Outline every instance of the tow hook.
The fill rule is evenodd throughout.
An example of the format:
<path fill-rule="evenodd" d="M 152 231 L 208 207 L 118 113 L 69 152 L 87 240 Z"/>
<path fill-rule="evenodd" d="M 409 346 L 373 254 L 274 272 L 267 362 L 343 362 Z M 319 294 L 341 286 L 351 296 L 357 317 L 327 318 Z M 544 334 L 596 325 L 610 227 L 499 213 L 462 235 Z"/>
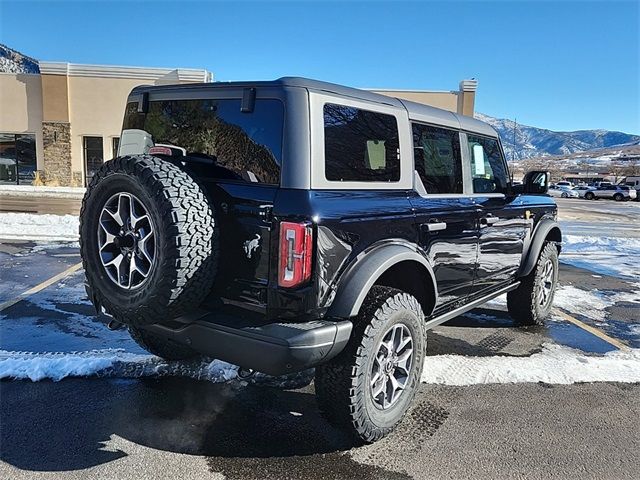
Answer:
<path fill-rule="evenodd" d="M 124 325 L 114 319 L 112 319 L 108 324 L 107 326 L 109 330 L 116 330 L 122 327 Z"/>
<path fill-rule="evenodd" d="M 251 378 L 255 373 L 254 369 L 240 367 L 237 373 L 238 377 L 245 380 Z"/>

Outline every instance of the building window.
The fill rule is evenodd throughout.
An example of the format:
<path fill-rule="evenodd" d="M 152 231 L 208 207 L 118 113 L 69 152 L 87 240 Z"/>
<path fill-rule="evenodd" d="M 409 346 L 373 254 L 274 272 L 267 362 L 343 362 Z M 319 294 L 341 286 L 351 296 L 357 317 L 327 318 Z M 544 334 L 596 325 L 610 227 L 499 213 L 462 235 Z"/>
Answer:
<path fill-rule="evenodd" d="M 412 124 L 414 147 L 415 167 L 428 193 L 435 194 L 458 194 L 463 193 L 462 166 L 460 148 L 459 133 L 455 131 L 418 124 Z"/>
<path fill-rule="evenodd" d="M 36 147 L 34 134 L 24 134 L 0 133 L 0 184 L 20 184 L 31 185 L 35 177 L 36 165 Z"/>
<path fill-rule="evenodd" d="M 88 185 L 92 177 L 104 162 L 103 145 L 103 141 L 102 137 L 85 136 L 83 139 L 84 154 L 85 170 L 85 185 Z"/>
<path fill-rule="evenodd" d="M 118 150 L 120 137 L 113 137 L 112 140 L 112 158 L 116 158 L 118 155 Z"/>
<path fill-rule="evenodd" d="M 330 181 L 385 182 L 397 182 L 400 178 L 399 140 L 397 122 L 394 116 L 337 104 L 324 104 L 325 166 L 325 178 Z"/>

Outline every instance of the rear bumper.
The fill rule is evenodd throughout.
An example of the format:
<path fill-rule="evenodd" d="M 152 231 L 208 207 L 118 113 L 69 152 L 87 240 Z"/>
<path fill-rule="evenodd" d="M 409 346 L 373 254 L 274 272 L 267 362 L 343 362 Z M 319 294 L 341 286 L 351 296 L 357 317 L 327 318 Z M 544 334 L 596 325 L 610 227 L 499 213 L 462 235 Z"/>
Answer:
<path fill-rule="evenodd" d="M 311 368 L 327 361 L 342 351 L 349 340 L 353 324 L 349 321 L 334 322 L 325 320 L 318 320 L 302 323 L 275 323 L 258 326 L 251 325 L 242 327 L 228 326 L 232 322 L 216 323 L 212 315 L 206 315 L 194 321 L 186 323 L 174 321 L 169 324 L 161 324 L 151 325 L 144 328 L 158 335 L 189 346 L 201 354 L 271 375 L 279 375 Z"/>

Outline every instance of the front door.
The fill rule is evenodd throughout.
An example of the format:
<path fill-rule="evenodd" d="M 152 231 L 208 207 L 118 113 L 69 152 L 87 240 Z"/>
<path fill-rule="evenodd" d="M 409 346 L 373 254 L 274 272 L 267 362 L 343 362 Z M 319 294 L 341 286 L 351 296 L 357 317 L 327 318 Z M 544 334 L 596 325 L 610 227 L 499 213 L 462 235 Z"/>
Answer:
<path fill-rule="evenodd" d="M 520 265 L 528 223 L 525 217 L 525 209 L 520 197 L 510 195 L 507 169 L 499 142 L 494 138 L 468 134 L 467 139 L 473 189 L 477 210 L 477 218 L 479 229 L 479 245 L 477 269 L 472 293 L 482 295 L 513 279 Z"/>
<path fill-rule="evenodd" d="M 416 172 L 423 187 L 412 193 L 410 200 L 414 209 L 420 245 L 426 253 L 433 268 L 437 283 L 438 297 L 436 312 L 452 307 L 463 301 L 471 291 L 476 263 L 478 237 L 477 232 L 476 206 L 473 198 L 464 195 L 463 176 L 460 143 L 460 135 L 458 131 L 414 123 L 412 127 L 413 133 Z"/>

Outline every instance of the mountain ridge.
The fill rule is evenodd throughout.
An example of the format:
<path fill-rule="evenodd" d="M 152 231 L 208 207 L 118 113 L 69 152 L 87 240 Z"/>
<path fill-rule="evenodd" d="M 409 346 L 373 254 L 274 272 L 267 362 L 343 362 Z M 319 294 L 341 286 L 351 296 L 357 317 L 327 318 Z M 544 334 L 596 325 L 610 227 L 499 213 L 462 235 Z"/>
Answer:
<path fill-rule="evenodd" d="M 490 124 L 500 135 L 507 159 L 514 161 L 537 157 L 570 155 L 575 153 L 607 148 L 630 145 L 640 143 L 640 135 L 636 135 L 603 129 L 568 131 L 557 131 L 515 123 L 515 145 L 514 141 L 514 124 L 512 120 L 498 118 L 477 112 L 474 117 Z"/>

